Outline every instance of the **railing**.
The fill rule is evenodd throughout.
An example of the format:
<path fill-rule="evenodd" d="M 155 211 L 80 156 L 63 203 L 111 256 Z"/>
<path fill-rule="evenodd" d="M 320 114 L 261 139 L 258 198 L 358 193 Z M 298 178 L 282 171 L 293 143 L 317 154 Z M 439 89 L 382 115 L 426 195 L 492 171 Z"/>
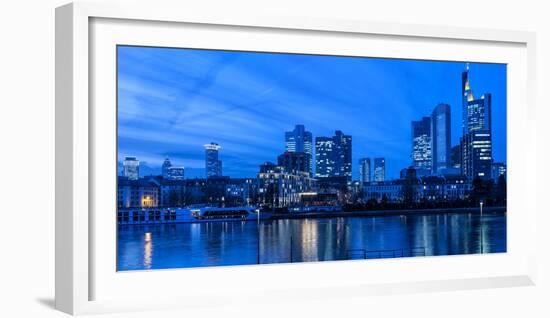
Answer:
<path fill-rule="evenodd" d="M 400 249 L 374 250 L 358 249 L 346 250 L 346 259 L 367 259 L 388 258 L 405 257 L 426 256 L 426 247 L 410 247 L 412 248 Z"/>

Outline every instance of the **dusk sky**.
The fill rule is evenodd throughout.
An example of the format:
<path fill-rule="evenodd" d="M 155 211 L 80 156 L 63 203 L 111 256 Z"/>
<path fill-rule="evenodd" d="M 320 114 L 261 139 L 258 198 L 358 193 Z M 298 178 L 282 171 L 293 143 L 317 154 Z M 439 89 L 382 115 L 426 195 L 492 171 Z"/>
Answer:
<path fill-rule="evenodd" d="M 386 179 L 398 178 L 400 170 L 411 165 L 411 121 L 430 115 L 434 107 L 441 102 L 451 104 L 452 144 L 458 144 L 461 132 L 461 73 L 465 68 L 465 63 L 388 59 L 222 51 L 118 46 L 118 151 L 119 165 L 125 156 L 136 156 L 141 163 L 140 175 L 160 174 L 160 166 L 167 155 L 175 166 L 184 166 L 186 178 L 205 177 L 203 144 L 215 142 L 221 145 L 220 158 L 223 162 L 223 175 L 234 177 L 255 177 L 261 163 L 267 161 L 276 162 L 277 156 L 285 151 L 284 133 L 293 129 L 295 124 L 303 124 L 314 136 L 332 136 L 337 129 L 352 136 L 353 179 L 358 179 L 358 160 L 363 157 L 386 157 Z M 470 84 L 476 98 L 485 93 L 492 93 L 493 155 L 496 162 L 506 162 L 506 65 L 470 63 Z"/>

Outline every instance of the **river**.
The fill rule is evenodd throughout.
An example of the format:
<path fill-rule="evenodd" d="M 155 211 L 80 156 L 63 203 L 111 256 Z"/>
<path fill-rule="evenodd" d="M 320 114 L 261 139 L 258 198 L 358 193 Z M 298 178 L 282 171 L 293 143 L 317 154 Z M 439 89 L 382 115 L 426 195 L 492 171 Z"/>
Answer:
<path fill-rule="evenodd" d="M 258 229 L 257 223 L 252 221 L 142 225 L 118 225 L 118 252 L 117 267 L 119 271 L 233 265 L 299 262 L 397 257 L 405 257 L 506 252 L 506 213 L 484 214 L 481 220 L 478 214 L 448 213 L 402 216 L 289 219 L 262 221 Z"/>

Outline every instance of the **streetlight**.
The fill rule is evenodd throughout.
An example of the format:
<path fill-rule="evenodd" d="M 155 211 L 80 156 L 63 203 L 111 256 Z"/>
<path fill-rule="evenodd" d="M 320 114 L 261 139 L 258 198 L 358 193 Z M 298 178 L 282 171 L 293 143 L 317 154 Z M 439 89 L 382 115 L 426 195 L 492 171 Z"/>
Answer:
<path fill-rule="evenodd" d="M 483 254 L 483 239 L 484 241 L 483 234 L 483 223 L 482 225 L 483 219 L 482 221 L 483 215 L 483 202 L 484 201 L 480 200 L 480 236 L 481 236 L 480 243 L 480 253 Z"/>

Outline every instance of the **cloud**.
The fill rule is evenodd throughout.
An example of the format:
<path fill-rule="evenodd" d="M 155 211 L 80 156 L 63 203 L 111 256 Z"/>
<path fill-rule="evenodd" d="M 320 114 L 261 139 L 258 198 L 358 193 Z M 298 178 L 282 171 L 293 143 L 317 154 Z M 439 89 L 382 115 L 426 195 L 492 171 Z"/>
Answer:
<path fill-rule="evenodd" d="M 295 124 L 304 124 L 315 136 L 331 136 L 337 129 L 353 136 L 353 160 L 366 156 L 385 156 L 400 165 L 410 161 L 410 122 L 431 113 L 434 106 L 441 101 L 451 104 L 453 111 L 453 131 L 458 130 L 460 119 L 454 106 L 460 103 L 460 73 L 464 63 L 453 63 L 280 54 L 254 53 L 202 50 L 123 47 L 119 49 L 119 146 L 121 152 L 142 156 L 153 166 L 159 166 L 166 155 L 177 158 L 184 165 L 200 169 L 204 154 L 203 144 L 213 141 L 223 145 L 220 154 L 224 163 L 224 170 L 233 173 L 252 173 L 262 161 L 275 161 L 277 155 L 284 151 L 284 132 L 292 130 Z M 483 74 L 493 74 L 495 67 L 485 67 L 480 64 L 477 71 Z M 505 96 L 505 85 L 490 87 L 491 91 Z M 493 110 L 494 118 L 501 118 L 505 108 Z M 389 175 L 398 174 L 398 166 Z M 506 142 L 494 142 L 500 146 Z"/>

